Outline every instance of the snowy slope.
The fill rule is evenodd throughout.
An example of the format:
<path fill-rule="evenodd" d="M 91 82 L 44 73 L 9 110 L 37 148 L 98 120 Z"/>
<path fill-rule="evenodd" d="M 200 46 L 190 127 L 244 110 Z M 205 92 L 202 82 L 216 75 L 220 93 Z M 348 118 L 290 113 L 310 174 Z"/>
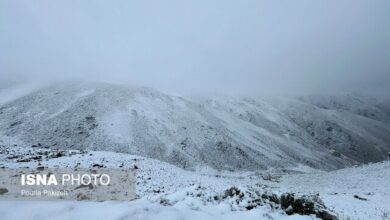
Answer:
<path fill-rule="evenodd" d="M 390 188 L 390 162 L 385 162 L 349 168 L 328 172 L 300 167 L 295 174 L 278 170 L 270 170 L 266 172 L 231 172 L 227 171 L 221 172 L 209 168 L 195 171 L 188 171 L 160 161 L 133 155 L 99 151 L 65 151 L 61 157 L 53 158 L 49 155 L 58 152 L 49 149 L 14 147 L 10 148 L 4 146 L 0 147 L 0 167 L 27 167 L 35 169 L 39 163 L 45 167 L 90 167 L 94 164 L 103 164 L 107 167 L 132 167 L 137 166 L 137 195 L 139 199 L 129 202 L 112 201 L 102 202 L 86 202 L 66 201 L 52 202 L 36 201 L 32 202 L 24 201 L 0 201 L 0 219 L 82 219 L 86 218 L 103 219 L 203 219 L 314 219 L 314 216 L 300 215 L 288 215 L 275 204 L 264 201 L 252 209 L 247 208 L 258 192 L 279 195 L 286 193 L 318 197 L 329 211 L 340 219 L 388 219 L 390 212 L 389 206 L 390 200 L 388 189 Z M 243 192 L 243 196 L 237 196 L 215 199 L 216 196 L 223 195 L 225 190 L 235 186 Z M 48 151 L 48 158 L 36 159 L 35 155 L 47 155 L 38 153 Z M 31 158 L 26 163 L 17 161 Z"/>
<path fill-rule="evenodd" d="M 330 172 L 318 172 L 307 174 L 284 176 L 279 190 L 284 191 L 295 192 L 299 194 L 310 194 L 319 193 L 321 198 L 328 207 L 337 213 L 342 218 L 348 219 L 348 217 L 354 217 L 351 219 L 390 219 L 390 162 L 386 161 L 381 163 L 366 165 L 338 170 Z"/>
<path fill-rule="evenodd" d="M 294 215 L 288 216 L 281 210 L 273 209 L 268 205 L 260 206 L 251 210 L 247 210 L 244 204 L 236 204 L 235 198 L 228 199 L 217 202 L 209 200 L 232 186 L 240 186 L 244 188 L 249 184 L 254 185 L 257 181 L 253 176 L 258 174 L 242 172 L 220 172 L 210 169 L 199 172 L 188 171 L 160 161 L 133 155 L 99 151 L 61 151 L 63 156 L 56 158 L 50 157 L 58 152 L 50 149 L 11 147 L 0 146 L 0 166 L 10 168 L 27 167 L 33 170 L 38 166 L 50 167 L 87 168 L 95 164 L 102 164 L 108 168 L 128 167 L 130 168 L 137 167 L 137 199 L 131 202 L 125 201 L 92 202 L 86 201 L 58 201 L 54 202 L 38 201 L 8 201 L 0 200 L 0 219 L 98 219 L 111 219 L 115 220 L 126 219 L 237 219 L 238 217 L 248 219 L 314 219 L 310 216 Z M 36 159 L 36 155 L 48 155 L 48 157 Z M 161 204 L 162 200 L 169 201 L 169 204 Z M 17 162 L 21 160 L 27 162 Z"/>
<path fill-rule="evenodd" d="M 386 118 L 382 121 L 378 119 L 369 118 L 347 111 L 324 109 L 312 104 L 293 99 L 283 101 L 227 97 L 187 98 L 168 95 L 149 88 L 139 87 L 131 87 L 101 83 L 65 83 L 42 88 L 24 95 L 6 99 L 0 106 L 0 131 L 2 141 L 11 146 L 15 144 L 26 147 L 38 144 L 55 149 L 81 149 L 113 151 L 133 154 L 157 159 L 186 168 L 191 168 L 206 165 L 217 169 L 240 170 L 253 170 L 266 169 L 270 167 L 291 169 L 302 164 L 321 169 L 335 169 L 358 163 L 383 160 L 390 147 L 390 128 Z"/>

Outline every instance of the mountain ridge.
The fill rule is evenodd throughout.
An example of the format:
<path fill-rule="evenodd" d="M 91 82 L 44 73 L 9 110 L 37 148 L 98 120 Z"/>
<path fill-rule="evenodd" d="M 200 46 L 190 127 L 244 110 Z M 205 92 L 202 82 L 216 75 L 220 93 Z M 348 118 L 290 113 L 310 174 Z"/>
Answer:
<path fill-rule="evenodd" d="M 207 165 L 217 169 L 242 170 L 252 170 L 272 168 L 285 168 L 303 165 L 326 170 L 336 169 L 355 164 L 380 161 L 386 159 L 386 152 L 390 150 L 389 103 L 380 104 L 380 108 L 372 105 L 370 99 L 362 99 L 363 104 L 357 104 L 346 99 L 332 98 L 328 100 L 308 98 L 279 100 L 229 97 L 183 97 L 169 95 L 147 87 L 116 85 L 104 83 L 72 83 L 57 84 L 41 88 L 0 105 L 0 140 L 12 139 L 14 143 L 28 147 L 39 144 L 50 148 L 73 149 L 106 150 L 139 155 L 161 160 L 185 168 Z"/>

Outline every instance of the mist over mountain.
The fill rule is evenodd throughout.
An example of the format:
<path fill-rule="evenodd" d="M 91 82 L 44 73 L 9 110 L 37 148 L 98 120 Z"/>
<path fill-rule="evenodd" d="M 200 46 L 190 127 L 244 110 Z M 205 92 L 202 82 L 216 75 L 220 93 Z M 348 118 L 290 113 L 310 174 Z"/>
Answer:
<path fill-rule="evenodd" d="M 385 99 L 374 99 L 368 96 L 349 95 L 343 96 L 316 96 L 297 98 L 253 98 L 222 96 L 206 96 L 186 97 L 169 95 L 147 87 L 128 86 L 104 83 L 73 83 L 55 84 L 40 88 L 14 89 L 13 97 L 5 90 L 1 91 L 0 108 L 0 136 L 3 144 L 27 147 L 36 146 L 58 149 L 83 149 L 122 152 L 158 159 L 185 168 L 200 166 L 210 166 L 217 169 L 242 170 L 254 170 L 272 168 L 288 168 L 304 165 L 325 170 L 341 168 L 350 165 L 384 160 L 390 148 L 390 102 Z"/>
<path fill-rule="evenodd" d="M 185 2 L 174 0 L 144 2 L 112 1 L 98 1 L 92 4 L 86 1 L 42 1 L 38 2 L 0 1 L 0 25 L 1 29 L 0 42 L 0 87 L 11 82 L 23 82 L 72 79 L 100 80 L 149 86 L 168 93 L 215 92 L 232 95 L 290 94 L 307 95 L 313 93 L 347 93 L 355 91 L 377 91 L 390 94 L 390 42 L 390 2 L 385 0 L 372 1 L 350 0 L 321 3 L 304 0 L 297 2 L 284 2 L 249 0 L 242 2 L 227 0 L 216 0 L 212 2 L 204 0 Z"/>

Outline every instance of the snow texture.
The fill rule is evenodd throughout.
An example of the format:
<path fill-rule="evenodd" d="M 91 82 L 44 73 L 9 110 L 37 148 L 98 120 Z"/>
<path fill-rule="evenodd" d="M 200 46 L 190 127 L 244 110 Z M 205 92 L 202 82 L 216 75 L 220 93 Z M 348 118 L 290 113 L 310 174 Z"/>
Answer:
<path fill-rule="evenodd" d="M 27 147 L 40 144 L 53 149 L 67 149 L 100 150 L 133 154 L 156 159 L 188 169 L 193 169 L 200 166 L 208 166 L 220 170 L 264 170 L 269 168 L 290 169 L 302 165 L 317 169 L 332 170 L 362 163 L 383 161 L 390 150 L 390 102 L 351 95 L 343 98 L 333 97 L 310 97 L 298 99 L 263 99 L 213 96 L 207 97 L 184 97 L 168 95 L 149 88 L 141 87 L 131 87 L 102 83 L 64 83 L 34 90 L 20 89 L 17 96 L 9 97 L 0 106 L 0 131 L 3 141 L 12 140 L 9 144 Z M 5 90 L 0 94 L 8 94 Z"/>
<path fill-rule="evenodd" d="M 99 151 L 58 151 L 49 149 L 14 147 L 10 148 L 3 145 L 0 149 L 0 167 L 27 167 L 34 169 L 38 166 L 50 167 L 87 168 L 99 163 L 107 167 L 137 168 L 137 199 L 129 202 L 113 201 L 102 202 L 72 201 L 47 202 L 43 201 L 0 201 L 0 219 L 154 219 L 291 219 L 315 219 L 315 215 L 289 215 L 276 204 L 264 199 L 254 207 L 252 203 L 260 198 L 258 193 L 279 196 L 285 193 L 293 193 L 304 196 L 313 196 L 319 200 L 328 211 L 340 219 L 388 219 L 390 212 L 389 206 L 390 198 L 388 190 L 390 186 L 390 162 L 384 162 L 354 167 L 328 172 L 301 166 L 294 170 L 287 171 L 272 169 L 264 172 L 218 171 L 211 168 L 204 168 L 193 171 L 188 171 L 161 161 L 127 154 Z M 241 193 L 226 196 L 226 189 L 236 188 Z M 47 155 L 38 159 L 36 155 Z"/>

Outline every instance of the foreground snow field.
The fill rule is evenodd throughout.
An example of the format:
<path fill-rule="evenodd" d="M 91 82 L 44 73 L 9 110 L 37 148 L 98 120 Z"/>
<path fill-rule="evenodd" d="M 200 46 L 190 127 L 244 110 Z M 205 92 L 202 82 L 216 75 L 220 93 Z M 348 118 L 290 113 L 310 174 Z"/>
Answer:
<path fill-rule="evenodd" d="M 289 170 L 267 170 L 260 172 L 219 172 L 210 168 L 200 167 L 193 170 L 184 170 L 175 166 L 156 160 L 133 155 L 99 151 L 61 151 L 60 156 L 50 156 L 57 155 L 58 151 L 36 148 L 9 147 L 1 146 L 0 150 L 0 167 L 27 167 L 34 168 L 38 166 L 36 155 L 47 155 L 41 153 L 47 151 L 48 156 L 39 159 L 41 164 L 46 167 L 90 167 L 94 164 L 100 164 L 109 167 L 137 167 L 137 193 L 138 199 L 128 202 L 113 201 L 103 202 L 73 201 L 58 201 L 54 202 L 40 201 L 29 202 L 25 201 L 0 201 L 0 219 L 109 219 L 262 219 L 315 219 L 315 215 L 289 215 L 277 205 L 266 199 L 254 205 L 259 192 L 262 197 L 266 194 L 279 196 L 285 193 L 293 193 L 297 196 L 313 196 L 324 203 L 327 211 L 341 219 L 388 219 L 390 215 L 390 162 L 385 162 L 355 167 L 329 172 L 321 171 L 302 166 Z M 226 196 L 226 190 L 233 188 L 241 192 Z"/>

